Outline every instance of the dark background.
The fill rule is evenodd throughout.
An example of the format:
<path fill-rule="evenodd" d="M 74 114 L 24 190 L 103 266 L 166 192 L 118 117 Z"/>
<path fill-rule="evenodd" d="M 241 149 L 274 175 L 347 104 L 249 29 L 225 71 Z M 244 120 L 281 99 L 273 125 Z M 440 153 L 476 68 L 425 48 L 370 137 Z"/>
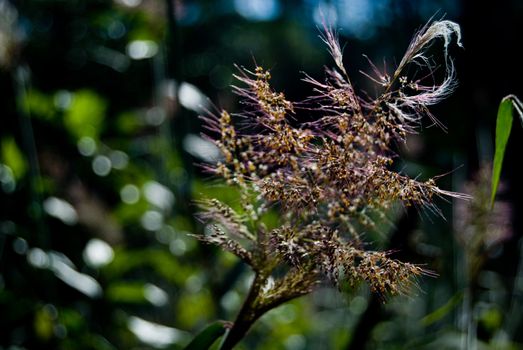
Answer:
<path fill-rule="evenodd" d="M 407 173 L 424 178 L 454 171 L 437 182 L 444 190 L 469 191 L 463 184 L 473 179 L 482 165 L 492 160 L 495 117 L 500 100 L 511 93 L 523 98 L 521 54 L 523 2 L 356 0 L 223 0 L 207 1 L 113 0 L 52 0 L 0 1 L 0 349 L 102 349 L 181 348 L 206 324 L 218 318 L 232 320 L 239 307 L 250 272 L 232 256 L 198 243 L 186 233 L 201 233 L 205 228 L 194 220 L 193 200 L 206 195 L 234 200 L 234 190 L 212 185 L 196 164 L 204 162 L 214 150 L 201 139 L 200 104 L 236 111 L 241 107 L 230 88 L 237 65 L 252 68 L 255 63 L 271 70 L 274 86 L 292 100 L 304 100 L 310 92 L 301 72 L 322 79 L 324 65 L 333 65 L 319 36 L 322 16 L 337 29 L 344 49 L 346 67 L 357 88 L 373 96 L 378 89 L 358 71 L 371 71 L 365 54 L 378 66 L 390 70 L 399 62 L 413 34 L 432 18 L 453 20 L 461 25 L 464 48 L 450 47 L 460 85 L 453 95 L 432 110 L 448 129 L 447 133 L 426 122 L 420 136 L 410 137 L 399 164 Z M 407 297 L 390 298 L 384 305 L 364 287 L 343 294 L 326 288 L 278 308 L 260 320 L 241 346 L 245 349 L 335 349 L 472 348 L 513 349 L 523 344 L 521 316 L 521 196 L 520 157 L 522 129 L 515 121 L 507 152 L 499 197 L 502 203 L 495 215 L 463 214 L 458 203 L 437 202 L 446 218 L 414 210 L 401 211 L 386 235 L 371 237 L 374 247 L 397 249 L 396 258 L 425 264 L 440 276 L 419 280 L 419 290 Z M 504 234 L 478 251 L 470 247 L 468 232 L 479 232 L 483 224 L 487 235 L 499 228 Z M 482 181 L 475 192 L 488 191 L 490 183 Z M 476 195 L 478 206 L 485 206 L 485 196 Z M 476 273 L 468 273 L 471 261 L 478 266 Z"/>

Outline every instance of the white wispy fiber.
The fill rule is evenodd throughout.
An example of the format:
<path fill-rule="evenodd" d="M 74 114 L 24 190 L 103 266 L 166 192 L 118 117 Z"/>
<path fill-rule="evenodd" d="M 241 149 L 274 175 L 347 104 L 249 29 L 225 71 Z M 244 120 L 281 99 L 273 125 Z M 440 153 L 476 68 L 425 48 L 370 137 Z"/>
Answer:
<path fill-rule="evenodd" d="M 457 86 L 455 69 L 454 64 L 448 53 L 449 46 L 454 35 L 458 46 L 462 47 L 460 27 L 457 23 L 447 20 L 433 22 L 426 25 L 415 35 L 402 59 L 390 79 L 385 83 L 385 92 L 376 102 L 381 103 L 385 101 L 387 105 L 399 119 L 418 122 L 422 115 L 428 115 L 434 123 L 445 129 L 443 125 L 430 113 L 427 113 L 427 106 L 435 105 L 450 95 Z M 445 73 L 442 82 L 425 85 L 419 80 L 410 83 L 410 88 L 415 92 L 405 93 L 403 89 L 393 90 L 392 86 L 406 76 L 406 67 L 411 64 L 415 64 L 421 69 L 428 69 L 430 77 L 434 77 L 435 65 L 434 67 L 432 56 L 427 53 L 428 50 L 437 39 L 443 39 L 443 49 Z"/>

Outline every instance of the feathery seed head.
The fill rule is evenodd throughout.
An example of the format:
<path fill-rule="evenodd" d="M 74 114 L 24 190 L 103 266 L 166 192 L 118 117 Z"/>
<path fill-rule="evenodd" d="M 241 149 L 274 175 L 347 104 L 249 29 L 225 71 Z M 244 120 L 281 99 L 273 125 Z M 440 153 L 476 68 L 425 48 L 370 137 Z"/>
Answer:
<path fill-rule="evenodd" d="M 322 38 L 335 61 L 336 69 L 326 69 L 326 80 L 321 82 L 307 75 L 303 79 L 313 87 L 314 95 L 304 101 L 308 109 L 299 109 L 280 92 L 274 91 L 270 85 L 270 73 L 257 65 L 253 72 L 242 68 L 235 77 L 242 83 L 242 87 L 234 86 L 234 90 L 245 102 L 246 110 L 240 115 L 252 128 L 242 133 L 236 129 L 230 114 L 225 111 L 204 118 L 208 129 L 216 135 L 215 142 L 223 154 L 223 161 L 212 167 L 212 171 L 240 189 L 242 213 L 238 213 L 217 200 L 203 201 L 201 219 L 215 224 L 211 235 L 198 238 L 216 244 L 237 255 L 267 279 L 278 269 L 288 271 L 263 291 L 267 297 L 291 298 L 306 293 L 326 277 L 339 286 L 342 279 L 354 284 L 365 280 L 376 293 L 405 293 L 415 283 L 413 278 L 429 273 L 418 266 L 391 259 L 388 253 L 363 250 L 359 230 L 373 230 L 376 223 L 394 203 L 401 202 L 406 206 L 414 205 L 437 210 L 433 203 L 434 196 L 461 196 L 438 188 L 433 179 L 422 183 L 392 169 L 395 155 L 391 149 L 392 142 L 404 142 L 407 134 L 416 133 L 425 115 L 438 124 L 427 108 L 449 95 L 455 85 L 454 67 L 447 53 L 452 34 L 456 34 L 458 43 L 461 47 L 459 26 L 452 21 L 438 21 L 426 26 L 415 36 L 403 58 L 393 74 L 379 73 L 375 81 L 384 89 L 379 96 L 370 100 L 357 95 L 342 62 L 342 51 L 333 30 L 326 29 Z M 438 38 L 443 38 L 445 74 L 440 84 L 424 85 L 425 81 L 411 78 L 405 68 L 411 64 L 433 71 L 432 60 L 425 51 Z M 268 210 L 279 211 L 279 226 L 269 230 L 261 217 Z M 315 109 L 320 117 L 311 122 L 296 125 L 289 120 L 299 120 L 299 112 Z"/>

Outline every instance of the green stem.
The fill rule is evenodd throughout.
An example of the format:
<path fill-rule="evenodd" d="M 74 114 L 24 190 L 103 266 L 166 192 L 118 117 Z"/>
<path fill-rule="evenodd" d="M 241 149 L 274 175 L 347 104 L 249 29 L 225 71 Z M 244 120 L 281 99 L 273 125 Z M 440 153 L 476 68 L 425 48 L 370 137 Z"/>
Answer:
<path fill-rule="evenodd" d="M 30 70 L 28 66 L 20 62 L 14 71 L 13 78 L 14 90 L 16 94 L 16 106 L 18 114 L 23 146 L 23 149 L 28 158 L 29 166 L 30 183 L 31 203 L 29 208 L 31 216 L 35 219 L 37 227 L 35 240 L 41 248 L 45 249 L 49 248 L 49 236 L 45 220 L 43 209 L 43 201 L 42 197 L 43 185 L 39 165 L 37 148 L 30 116 L 31 112 L 25 102 L 27 98 L 27 93 L 30 87 Z"/>

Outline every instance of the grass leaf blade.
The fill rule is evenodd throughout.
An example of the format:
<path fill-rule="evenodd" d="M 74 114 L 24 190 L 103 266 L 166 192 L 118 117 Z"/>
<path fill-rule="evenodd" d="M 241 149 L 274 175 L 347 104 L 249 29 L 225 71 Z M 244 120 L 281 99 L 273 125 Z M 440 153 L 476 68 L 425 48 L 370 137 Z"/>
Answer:
<path fill-rule="evenodd" d="M 495 151 L 492 174 L 491 201 L 491 206 L 493 206 L 495 197 L 499 183 L 502 166 L 506 148 L 510 134 L 513 122 L 513 103 L 510 97 L 505 97 L 500 104 L 498 111 L 496 124 L 495 147 Z"/>

